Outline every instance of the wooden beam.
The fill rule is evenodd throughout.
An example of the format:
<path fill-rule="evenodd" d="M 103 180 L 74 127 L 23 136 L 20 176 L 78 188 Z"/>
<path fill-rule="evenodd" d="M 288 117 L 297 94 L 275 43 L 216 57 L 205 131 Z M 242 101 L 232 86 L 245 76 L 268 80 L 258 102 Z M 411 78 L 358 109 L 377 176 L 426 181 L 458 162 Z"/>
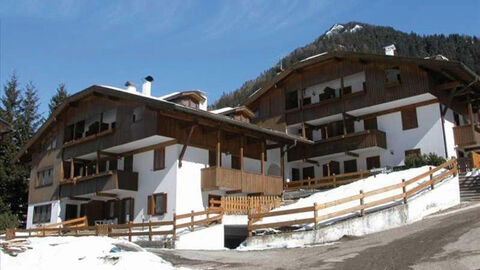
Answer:
<path fill-rule="evenodd" d="M 278 143 L 276 144 L 271 144 L 266 146 L 267 151 L 268 150 L 273 149 L 280 148 L 284 145 L 279 143 Z"/>
<path fill-rule="evenodd" d="M 285 171 L 285 155 L 284 146 L 282 146 L 280 150 L 280 165 L 282 181 L 282 182 L 284 186 L 286 182 Z"/>
<path fill-rule="evenodd" d="M 458 81 L 453 81 L 451 82 L 445 83 L 434 86 L 434 90 L 436 91 L 447 90 L 454 89 L 463 85 Z"/>
<path fill-rule="evenodd" d="M 319 162 L 314 160 L 308 159 L 304 159 L 304 162 L 312 164 L 319 166 Z"/>
<path fill-rule="evenodd" d="M 355 116 L 352 115 L 345 112 L 341 113 L 343 114 L 344 118 L 349 119 L 353 119 L 355 121 L 360 121 L 359 117 Z"/>
<path fill-rule="evenodd" d="M 195 129 L 198 125 L 196 124 L 191 126 L 190 130 L 184 145 L 183 146 L 181 152 L 179 156 L 179 162 L 178 166 L 181 167 L 182 167 L 182 161 L 187 148 L 193 133 Z"/>
<path fill-rule="evenodd" d="M 240 170 L 243 171 L 244 169 L 244 139 L 242 136 L 240 139 Z"/>
<path fill-rule="evenodd" d="M 116 153 L 112 153 L 100 150 L 99 151 L 100 155 L 106 156 L 114 158 L 120 158 L 121 156 L 121 154 Z"/>
<path fill-rule="evenodd" d="M 240 189 L 236 189 L 238 190 L 228 190 L 227 189 L 226 194 L 231 194 L 242 193 L 242 190 Z"/>
<path fill-rule="evenodd" d="M 217 168 L 220 168 L 221 166 L 221 131 L 219 128 L 217 131 L 217 135 L 216 152 L 216 164 Z"/>
<path fill-rule="evenodd" d="M 261 174 L 264 175 L 265 175 L 265 141 L 262 141 L 261 144 Z"/>
<path fill-rule="evenodd" d="M 100 151 L 97 151 L 97 155 L 96 166 L 96 174 L 99 174 L 100 156 Z"/>
<path fill-rule="evenodd" d="M 70 200 L 86 201 L 90 201 L 92 199 L 80 197 L 69 197 Z"/>
<path fill-rule="evenodd" d="M 74 163 L 73 159 L 71 159 L 70 164 L 70 179 L 73 179 L 74 177 Z"/>

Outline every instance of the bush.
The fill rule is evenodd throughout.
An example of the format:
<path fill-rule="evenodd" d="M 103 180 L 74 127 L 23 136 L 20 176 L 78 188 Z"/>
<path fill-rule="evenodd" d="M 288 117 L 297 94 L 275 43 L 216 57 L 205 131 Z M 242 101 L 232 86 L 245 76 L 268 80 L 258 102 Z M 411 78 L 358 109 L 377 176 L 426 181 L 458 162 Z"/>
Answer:
<path fill-rule="evenodd" d="M 446 162 L 445 158 L 441 157 L 434 153 L 428 153 L 430 154 L 416 155 L 408 155 L 405 159 L 405 164 L 406 168 L 415 168 L 427 165 L 434 166 L 438 166 Z"/>
<path fill-rule="evenodd" d="M 11 213 L 11 212 L 7 205 L 0 199 L 0 230 L 4 230 L 7 228 L 15 228 L 19 226 L 19 221 L 17 216 Z"/>

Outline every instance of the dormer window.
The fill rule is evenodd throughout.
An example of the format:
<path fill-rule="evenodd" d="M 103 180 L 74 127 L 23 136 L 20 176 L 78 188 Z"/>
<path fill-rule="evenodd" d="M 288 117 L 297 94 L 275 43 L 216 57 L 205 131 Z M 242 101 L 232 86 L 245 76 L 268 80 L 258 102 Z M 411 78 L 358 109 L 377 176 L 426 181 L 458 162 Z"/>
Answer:
<path fill-rule="evenodd" d="M 397 85 L 401 83 L 401 80 L 400 71 L 399 67 L 394 67 L 392 68 L 386 69 L 385 72 L 386 79 L 385 83 L 387 87 Z"/>

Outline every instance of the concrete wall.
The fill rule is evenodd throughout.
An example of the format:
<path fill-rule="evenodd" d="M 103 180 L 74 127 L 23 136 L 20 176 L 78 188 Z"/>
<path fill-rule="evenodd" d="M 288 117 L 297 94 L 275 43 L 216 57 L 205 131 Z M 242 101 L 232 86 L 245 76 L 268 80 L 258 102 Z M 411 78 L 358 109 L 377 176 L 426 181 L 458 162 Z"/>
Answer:
<path fill-rule="evenodd" d="M 434 189 L 420 194 L 409 200 L 407 205 L 400 204 L 386 209 L 368 213 L 362 217 L 347 219 L 316 230 L 250 237 L 246 243 L 246 249 L 258 249 L 291 246 L 298 246 L 316 244 L 335 241 L 346 235 L 360 236 L 401 226 L 418 221 L 428 215 L 454 206 L 460 203 L 459 184 L 458 177 L 453 177 L 445 181 L 436 185 Z"/>

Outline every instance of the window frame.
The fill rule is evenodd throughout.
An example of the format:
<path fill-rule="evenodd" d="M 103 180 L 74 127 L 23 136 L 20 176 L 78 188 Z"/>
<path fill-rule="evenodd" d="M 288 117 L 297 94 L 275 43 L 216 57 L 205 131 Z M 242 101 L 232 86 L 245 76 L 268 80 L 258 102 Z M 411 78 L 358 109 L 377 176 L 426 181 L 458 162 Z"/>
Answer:
<path fill-rule="evenodd" d="M 32 224 L 39 224 L 50 223 L 51 219 L 51 211 L 52 205 L 51 203 L 49 204 L 36 205 L 33 207 L 33 211 Z M 38 212 L 35 211 L 39 208 Z"/>
<path fill-rule="evenodd" d="M 379 155 L 375 156 L 371 156 L 366 158 L 366 162 L 367 170 L 369 170 L 381 168 L 381 160 Z M 374 159 L 378 159 L 378 167 L 369 168 L 369 160 L 373 160 Z"/>
<path fill-rule="evenodd" d="M 404 151 L 405 157 L 406 158 L 411 155 L 416 155 L 421 156 L 421 149 L 419 148 L 415 148 L 413 149 L 409 149 Z"/>
<path fill-rule="evenodd" d="M 351 159 L 349 160 L 344 160 L 344 173 L 351 173 L 356 172 L 358 171 L 358 167 L 357 160 L 355 159 Z M 348 167 L 348 171 L 347 169 Z M 353 169 L 350 169 L 351 168 Z"/>
<path fill-rule="evenodd" d="M 163 215 L 167 213 L 167 208 L 168 194 L 164 192 L 160 192 L 162 193 L 155 193 L 149 196 L 148 196 L 147 200 L 148 210 L 148 214 L 154 216 Z M 156 203 L 158 198 L 161 198 L 163 204 L 162 205 L 162 209 L 157 209 L 157 203 Z"/>
<path fill-rule="evenodd" d="M 165 147 L 162 147 L 154 149 L 153 168 L 154 171 L 157 171 L 165 169 L 166 151 Z M 159 162 L 160 155 L 161 157 L 160 161 Z"/>
<path fill-rule="evenodd" d="M 54 167 L 52 166 L 47 166 L 49 167 L 45 167 L 37 171 L 36 176 L 35 187 L 38 188 L 49 186 L 53 185 L 55 179 L 54 178 Z M 44 177 L 43 174 L 49 171 L 51 171 L 51 177 L 47 178 Z M 40 183 L 41 179 L 43 180 L 44 179 L 49 179 L 51 180 L 47 183 Z M 42 175 L 42 179 L 41 177 L 41 173 Z"/>

